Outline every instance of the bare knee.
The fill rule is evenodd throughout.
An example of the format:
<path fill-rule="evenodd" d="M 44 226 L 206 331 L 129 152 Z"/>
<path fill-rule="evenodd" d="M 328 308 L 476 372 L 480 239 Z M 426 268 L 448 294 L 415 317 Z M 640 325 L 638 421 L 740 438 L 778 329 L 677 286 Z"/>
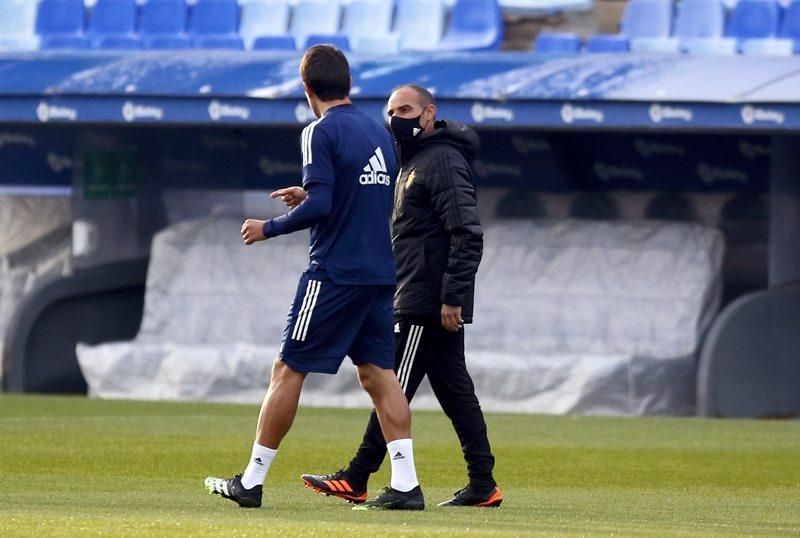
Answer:
<path fill-rule="evenodd" d="M 306 375 L 305 373 L 294 371 L 281 360 L 277 358 L 274 362 L 272 367 L 270 383 L 270 387 L 276 387 L 288 383 L 302 383 Z"/>
<path fill-rule="evenodd" d="M 382 387 L 387 383 L 387 375 L 391 374 L 392 378 L 394 378 L 392 373 L 390 371 L 379 368 L 373 365 L 363 365 L 358 367 L 358 378 L 361 385 L 364 390 L 371 395 L 380 392 Z"/>

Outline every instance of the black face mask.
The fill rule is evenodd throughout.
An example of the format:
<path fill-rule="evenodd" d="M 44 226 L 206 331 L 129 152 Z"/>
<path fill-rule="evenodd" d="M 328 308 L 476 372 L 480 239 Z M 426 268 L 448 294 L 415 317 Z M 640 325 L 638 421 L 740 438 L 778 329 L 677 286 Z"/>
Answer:
<path fill-rule="evenodd" d="M 397 116 L 390 117 L 390 129 L 397 142 L 401 144 L 411 141 L 420 135 L 423 131 L 423 129 L 420 125 L 421 114 L 414 118 L 401 118 Z"/>

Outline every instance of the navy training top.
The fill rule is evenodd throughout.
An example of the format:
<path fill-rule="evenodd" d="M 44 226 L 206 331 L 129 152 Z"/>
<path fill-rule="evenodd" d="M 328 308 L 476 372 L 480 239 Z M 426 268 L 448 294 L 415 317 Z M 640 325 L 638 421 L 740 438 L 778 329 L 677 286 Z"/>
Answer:
<path fill-rule="evenodd" d="M 312 272 L 323 271 L 337 284 L 360 285 L 395 285 L 396 275 L 392 251 L 390 222 L 393 203 L 393 186 L 398 166 L 393 140 L 387 129 L 350 103 L 329 108 L 321 118 L 306 127 L 301 136 L 303 163 L 303 187 L 310 193 L 307 199 L 289 213 L 267 222 L 264 227 L 265 236 L 272 237 L 310 226 L 310 264 L 308 270 Z"/>

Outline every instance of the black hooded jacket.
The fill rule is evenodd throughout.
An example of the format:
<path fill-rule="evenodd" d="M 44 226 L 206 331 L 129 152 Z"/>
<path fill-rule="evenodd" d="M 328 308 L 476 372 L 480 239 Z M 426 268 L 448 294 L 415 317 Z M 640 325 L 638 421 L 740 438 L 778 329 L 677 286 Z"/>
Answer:
<path fill-rule="evenodd" d="M 401 147 L 401 169 L 396 183 L 392 230 L 398 282 L 394 303 L 394 314 L 416 316 L 440 316 L 442 304 L 462 306 L 462 317 L 466 323 L 472 322 L 475 276 L 482 256 L 483 234 L 477 210 L 476 196 L 470 164 L 479 148 L 479 138 L 471 128 L 454 121 L 436 121 L 434 133 Z"/>

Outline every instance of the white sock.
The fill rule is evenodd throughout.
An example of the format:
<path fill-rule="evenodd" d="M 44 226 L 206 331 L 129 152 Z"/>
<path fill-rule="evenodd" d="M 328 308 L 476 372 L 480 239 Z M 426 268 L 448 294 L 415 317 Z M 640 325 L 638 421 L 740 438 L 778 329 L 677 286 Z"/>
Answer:
<path fill-rule="evenodd" d="M 263 484 L 271 464 L 278 450 L 268 448 L 255 443 L 253 445 L 251 458 L 241 478 L 242 485 L 247 489 L 251 489 L 256 486 Z"/>
<path fill-rule="evenodd" d="M 413 454 L 412 439 L 399 439 L 387 443 L 387 449 L 391 463 L 391 487 L 396 490 L 403 492 L 407 492 L 419 485 L 416 473 Z"/>

